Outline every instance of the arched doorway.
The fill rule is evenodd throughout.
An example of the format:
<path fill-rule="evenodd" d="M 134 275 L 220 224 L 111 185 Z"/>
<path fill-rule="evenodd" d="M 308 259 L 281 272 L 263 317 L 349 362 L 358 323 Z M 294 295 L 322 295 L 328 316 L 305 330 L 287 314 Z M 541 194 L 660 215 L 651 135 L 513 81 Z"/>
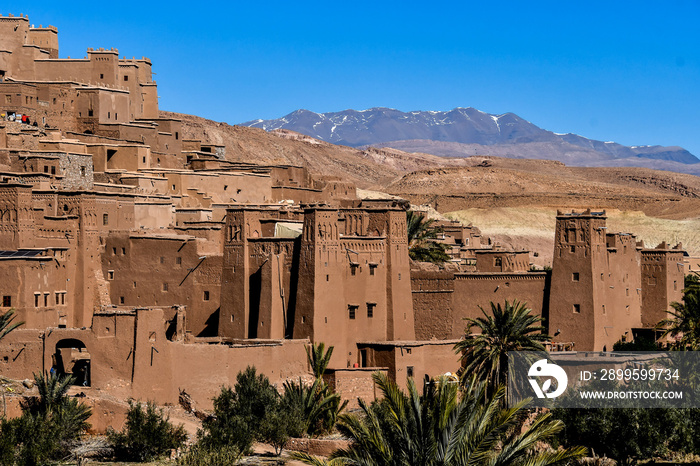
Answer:
<path fill-rule="evenodd" d="M 56 343 L 54 357 L 55 365 L 51 368 L 61 375 L 71 375 L 74 379 L 73 385 L 86 386 L 91 386 L 91 358 L 84 343 L 80 340 L 76 339 L 62 339 Z"/>

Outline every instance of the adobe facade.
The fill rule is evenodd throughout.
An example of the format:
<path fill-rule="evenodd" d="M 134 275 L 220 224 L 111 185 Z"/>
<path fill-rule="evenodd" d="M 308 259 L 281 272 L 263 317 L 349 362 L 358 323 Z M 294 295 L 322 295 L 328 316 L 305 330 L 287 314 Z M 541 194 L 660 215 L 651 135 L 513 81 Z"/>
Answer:
<path fill-rule="evenodd" d="M 669 317 L 670 303 L 682 301 L 682 292 L 685 273 L 684 252 L 680 244 L 672 248 L 663 242 L 655 248 L 646 248 L 633 234 L 608 232 L 605 213 L 588 210 L 583 212 L 557 213 L 552 271 L 538 271 L 530 268 L 527 251 L 504 251 L 497 247 L 490 249 L 476 249 L 471 252 L 476 258 L 475 271 L 415 270 L 411 273 L 417 339 L 443 339 L 458 338 L 465 332 L 466 320 L 483 316 L 482 309 L 489 312 L 491 302 L 496 303 L 519 301 L 543 317 L 547 333 L 553 336 L 552 347 L 591 351 L 611 351 L 616 341 L 631 341 L 639 333 L 655 335 L 655 328 L 660 321 Z"/>
<path fill-rule="evenodd" d="M 59 58 L 58 31 L 53 26 L 34 28 L 26 17 L 0 16 L 0 170 L 0 311 L 15 308 L 25 325 L 0 342 L 0 375 L 22 379 L 51 368 L 73 374 L 93 391 L 176 404 L 181 388 L 206 408 L 222 385 L 233 385 L 237 372 L 253 364 L 276 383 L 308 373 L 305 346 L 318 341 L 335 347 L 328 375 L 347 397 L 369 392 L 371 372 L 377 368 L 400 380 L 410 376 L 420 380 L 459 369 L 453 347 L 465 330 L 464 317 L 477 317 L 494 302 L 520 300 L 543 316 L 558 341 L 574 342 L 576 349 L 610 349 L 615 341 L 639 328 L 650 327 L 666 315 L 671 301 L 680 301 L 683 278 L 681 248 L 641 249 L 633 235 L 607 233 L 603 213 L 559 214 L 552 272 L 531 270 L 529 252 L 505 250 L 491 243 L 476 227 L 443 221 L 441 241 L 449 246 L 450 264 L 442 269 L 422 268 L 409 260 L 405 201 L 358 199 L 354 185 L 339 178 L 314 175 L 303 167 L 229 162 L 225 146 L 183 138 L 180 120 L 160 118 L 150 59 L 121 59 L 115 49 L 88 49 L 85 59 Z"/>

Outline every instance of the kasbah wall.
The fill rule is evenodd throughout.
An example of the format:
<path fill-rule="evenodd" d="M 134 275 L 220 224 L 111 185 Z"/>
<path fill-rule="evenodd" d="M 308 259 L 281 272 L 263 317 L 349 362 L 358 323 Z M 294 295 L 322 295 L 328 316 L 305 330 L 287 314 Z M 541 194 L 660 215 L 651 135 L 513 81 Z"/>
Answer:
<path fill-rule="evenodd" d="M 158 118 L 157 84 L 152 79 L 150 59 L 121 59 L 116 49 L 88 49 L 85 59 L 59 58 L 57 28 L 30 25 L 27 16 L 0 16 L 0 238 L 0 301 L 2 313 L 14 308 L 24 325 L 0 342 L 0 375 L 21 380 L 51 369 L 73 375 L 96 408 L 92 421 L 97 431 L 121 422 L 119 407 L 99 395 L 176 404 L 182 389 L 206 410 L 222 385 L 234 385 L 236 373 L 253 364 L 276 384 L 308 374 L 306 346 L 319 341 L 336 347 L 326 378 L 348 400 L 375 397 L 371 375 L 376 369 L 401 382 L 409 376 L 422 381 L 460 368 L 453 346 L 465 332 L 465 318 L 476 318 L 494 302 L 521 300 L 544 319 L 550 334 L 557 333 L 552 349 L 563 343 L 578 350 L 610 350 L 614 341 L 646 331 L 667 315 L 670 302 L 680 300 L 684 274 L 682 247 L 644 249 L 631 234 L 607 233 L 604 212 L 558 213 L 553 271 L 530 272 L 529 251 L 507 251 L 482 239 L 477 227 L 443 224 L 452 264 L 436 271 L 408 259 L 405 201 L 359 199 L 351 182 L 313 175 L 302 167 L 232 163 L 225 159 L 225 147 L 181 137 L 181 121 Z"/>

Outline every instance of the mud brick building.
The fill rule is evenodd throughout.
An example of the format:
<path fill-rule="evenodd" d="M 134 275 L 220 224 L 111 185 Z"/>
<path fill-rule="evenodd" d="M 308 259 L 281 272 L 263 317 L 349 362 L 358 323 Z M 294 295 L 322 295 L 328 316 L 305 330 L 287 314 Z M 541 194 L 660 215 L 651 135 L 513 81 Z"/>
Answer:
<path fill-rule="evenodd" d="M 233 385 L 237 372 L 252 364 L 276 383 L 308 373 L 305 348 L 312 341 L 335 346 L 327 376 L 346 397 L 374 397 L 371 373 L 380 369 L 400 381 L 410 376 L 421 380 L 459 369 L 453 346 L 464 333 L 464 317 L 475 317 L 492 302 L 520 300 L 545 317 L 549 332 L 581 349 L 609 350 L 615 341 L 640 329 L 651 328 L 681 296 L 683 273 L 681 247 L 643 249 L 633 235 L 606 232 L 604 212 L 558 214 L 553 271 L 531 271 L 528 251 L 510 251 L 492 246 L 476 227 L 445 222 L 443 241 L 449 245 L 456 269 L 422 270 L 409 260 L 406 230 L 406 201 L 358 199 L 355 186 L 343 179 L 312 174 L 304 167 L 230 162 L 222 145 L 182 137 L 182 124 L 178 119 L 160 117 L 151 60 L 120 58 L 117 49 L 88 49 L 85 58 L 60 58 L 56 27 L 33 27 L 25 16 L 0 16 L 0 312 L 15 309 L 25 325 L 0 342 L 0 375 L 22 379 L 51 368 L 75 375 L 85 390 L 176 404 L 180 388 L 206 407 L 222 385 Z"/>

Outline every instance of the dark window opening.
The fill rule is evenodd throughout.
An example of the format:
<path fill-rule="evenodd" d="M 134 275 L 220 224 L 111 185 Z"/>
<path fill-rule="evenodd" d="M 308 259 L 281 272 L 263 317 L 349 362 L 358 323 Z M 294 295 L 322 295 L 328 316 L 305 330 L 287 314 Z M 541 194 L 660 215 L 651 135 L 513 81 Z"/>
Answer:
<path fill-rule="evenodd" d="M 129 76 L 124 76 L 124 80 L 125 82 L 129 80 Z"/>
<path fill-rule="evenodd" d="M 104 214 L 103 215 L 103 225 L 108 225 L 109 221 L 109 217 L 107 213 L 106 213 Z"/>
<path fill-rule="evenodd" d="M 376 303 L 367 303 L 367 317 L 369 318 L 373 318 L 374 312 L 375 306 L 376 308 Z"/>
<path fill-rule="evenodd" d="M 121 296 L 120 299 L 120 304 L 123 304 L 121 305 L 125 304 L 125 297 Z"/>
<path fill-rule="evenodd" d="M 576 246 L 575 245 L 571 245 L 570 247 L 570 251 L 571 253 L 575 253 L 576 249 Z"/>
<path fill-rule="evenodd" d="M 580 304 L 573 304 L 573 312 L 578 314 L 579 312 L 580 314 L 581 310 Z"/>
<path fill-rule="evenodd" d="M 94 111 L 91 109 L 89 109 L 88 112 L 88 116 L 90 117 L 94 116 Z M 91 134 L 90 132 L 89 134 Z"/>
<path fill-rule="evenodd" d="M 163 283 L 162 290 L 163 292 L 167 292 L 168 290 L 168 283 Z"/>
<path fill-rule="evenodd" d="M 3 296 L 3 307 L 11 307 L 12 305 L 12 300 L 11 296 Z"/>
<path fill-rule="evenodd" d="M 349 319 L 354 320 L 356 317 L 356 312 L 359 306 L 353 305 L 349 305 L 348 308 L 349 315 Z"/>
<path fill-rule="evenodd" d="M 580 277 L 578 272 L 574 272 L 573 274 L 572 272 L 572 281 L 577 282 L 578 282 Z"/>
<path fill-rule="evenodd" d="M 204 301 L 209 301 L 210 299 L 210 295 L 209 291 L 204 291 L 204 293 L 203 297 Z"/>
<path fill-rule="evenodd" d="M 181 264 L 182 260 L 182 258 L 180 257 L 176 257 L 176 264 L 179 265 Z"/>
<path fill-rule="evenodd" d="M 407 377 L 414 377 L 414 367 L 412 366 L 407 366 Z"/>

